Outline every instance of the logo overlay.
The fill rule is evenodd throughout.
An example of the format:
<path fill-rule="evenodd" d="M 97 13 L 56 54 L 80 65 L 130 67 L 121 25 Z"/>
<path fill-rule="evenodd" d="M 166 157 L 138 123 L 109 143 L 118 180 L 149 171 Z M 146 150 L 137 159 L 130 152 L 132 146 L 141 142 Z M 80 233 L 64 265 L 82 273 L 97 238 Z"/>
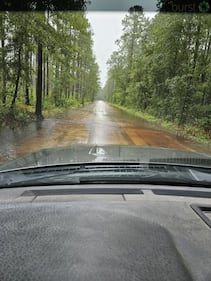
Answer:
<path fill-rule="evenodd" d="M 206 13 L 209 12 L 210 6 L 208 2 L 204 1 L 200 3 L 198 8 L 200 9 L 198 10 L 202 13 Z"/>

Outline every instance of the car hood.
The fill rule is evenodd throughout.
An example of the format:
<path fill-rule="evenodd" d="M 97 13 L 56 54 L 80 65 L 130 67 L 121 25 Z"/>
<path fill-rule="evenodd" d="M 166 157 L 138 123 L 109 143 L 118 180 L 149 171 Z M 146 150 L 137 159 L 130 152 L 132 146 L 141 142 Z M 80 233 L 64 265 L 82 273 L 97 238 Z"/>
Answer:
<path fill-rule="evenodd" d="M 6 163 L 0 166 L 0 171 L 28 167 L 33 167 L 55 165 L 60 165 L 74 163 L 105 162 L 125 162 L 150 163 L 155 162 L 185 164 L 189 165 L 206 166 L 211 167 L 211 155 L 171 149 L 136 146 L 120 145 L 104 145 L 100 146 L 86 145 L 71 145 L 73 146 L 54 148 L 44 149 L 39 151 L 33 152 L 17 159 Z"/>

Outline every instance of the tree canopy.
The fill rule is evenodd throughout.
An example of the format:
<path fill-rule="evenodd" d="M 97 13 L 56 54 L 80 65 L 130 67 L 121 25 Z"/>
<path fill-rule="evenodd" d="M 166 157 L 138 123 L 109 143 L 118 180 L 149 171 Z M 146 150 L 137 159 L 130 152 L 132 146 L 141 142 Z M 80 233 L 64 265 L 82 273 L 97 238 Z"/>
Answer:
<path fill-rule="evenodd" d="M 104 89 L 104 94 L 106 99 L 114 103 L 147 112 L 159 118 L 177 123 L 179 127 L 188 124 L 201 127 L 205 130 L 211 130 L 210 118 L 211 114 L 211 21 L 210 15 L 184 14 L 158 14 L 150 21 L 141 13 L 129 13 L 122 22 L 123 28 L 123 33 L 121 37 L 117 42 L 118 50 L 113 53 L 109 61 L 109 73 L 108 80 Z"/>
<path fill-rule="evenodd" d="M 93 100 L 98 91 L 99 84 L 98 71 L 98 66 L 95 60 L 92 49 L 93 45 L 92 38 L 92 34 L 89 23 L 84 13 L 80 12 L 75 13 L 71 12 L 34 12 L 24 13 L 2 12 L 0 15 L 0 39 L 1 37 L 0 60 L 1 65 L 0 74 L 1 79 L 0 84 L 1 89 L 0 96 L 0 110 L 9 110 L 9 112 L 14 118 L 15 110 L 18 105 L 33 106 L 38 120 L 43 118 L 42 109 L 49 104 L 57 107 L 71 104 L 76 101 L 83 104 L 86 101 Z"/>

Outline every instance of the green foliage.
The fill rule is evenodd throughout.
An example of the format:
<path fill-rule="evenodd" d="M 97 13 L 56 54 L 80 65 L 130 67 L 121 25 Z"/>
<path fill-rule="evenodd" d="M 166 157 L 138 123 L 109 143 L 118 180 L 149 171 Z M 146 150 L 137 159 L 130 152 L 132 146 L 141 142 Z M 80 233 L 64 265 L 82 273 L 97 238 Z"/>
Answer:
<path fill-rule="evenodd" d="M 203 127 L 199 128 L 195 126 L 187 125 L 186 124 L 183 128 L 179 128 L 174 122 L 167 121 L 150 114 L 136 109 L 118 105 L 117 104 L 113 104 L 113 106 L 115 106 L 120 109 L 129 114 L 145 120 L 146 121 L 147 121 L 152 125 L 153 125 L 157 128 L 167 129 L 169 131 L 175 134 L 175 133 L 179 136 L 190 138 L 196 141 L 208 144 L 211 144 L 210 137 L 211 137 L 210 124 L 210 119 L 208 120 L 209 119 L 204 120 L 206 124 L 207 121 L 208 123 L 208 130 L 204 130 L 204 128 Z"/>
<path fill-rule="evenodd" d="M 211 106 L 211 21 L 210 15 L 205 16 L 193 14 L 157 14 L 150 22 L 145 18 L 143 13 L 133 13 L 126 16 L 122 23 L 123 25 L 123 34 L 117 42 L 119 49 L 113 53 L 109 61 L 109 73 L 108 80 L 104 89 L 104 96 L 107 100 L 116 104 L 136 109 L 148 114 L 153 115 L 156 119 L 165 120 L 173 123 L 180 128 L 191 127 L 198 128 L 201 134 L 210 134 Z"/>
<path fill-rule="evenodd" d="M 116 92 L 113 94 L 112 101 L 116 104 L 121 105 L 121 101 L 122 95 L 120 92 Z"/>
<path fill-rule="evenodd" d="M 0 13 L 0 62 L 2 67 L 0 70 L 0 98 L 1 102 L 0 109 L 4 111 L 4 107 L 10 106 L 10 112 L 18 110 L 20 107 L 16 106 L 19 101 L 24 104 L 33 106 L 33 111 L 42 116 L 43 106 L 46 110 L 46 104 L 55 107 L 77 107 L 78 105 L 87 101 L 93 101 L 99 90 L 99 70 L 92 49 L 93 45 L 91 32 L 89 23 L 84 12 L 70 13 L 49 11 L 48 13 L 43 12 L 17 13 L 8 12 Z"/>
<path fill-rule="evenodd" d="M 31 111 L 27 108 L 20 105 L 17 105 L 11 112 L 11 110 L 9 106 L 0 107 L 0 128 L 7 127 L 14 128 L 21 125 L 25 125 L 27 123 L 35 120 L 35 117 L 33 112 L 29 112 Z"/>
<path fill-rule="evenodd" d="M 66 100 L 65 103 L 65 107 L 69 109 L 71 109 L 72 107 L 72 109 L 80 107 L 81 105 L 79 101 L 75 99 L 71 98 L 70 98 Z"/>
<path fill-rule="evenodd" d="M 81 104 L 78 100 L 71 97 L 72 98 L 63 98 L 63 97 L 61 98 L 55 101 L 57 102 L 55 104 L 53 101 L 46 99 L 43 104 L 43 109 L 46 110 L 44 109 L 49 109 L 50 111 L 50 109 L 55 107 L 55 108 L 57 107 L 65 109 L 78 108 Z"/>

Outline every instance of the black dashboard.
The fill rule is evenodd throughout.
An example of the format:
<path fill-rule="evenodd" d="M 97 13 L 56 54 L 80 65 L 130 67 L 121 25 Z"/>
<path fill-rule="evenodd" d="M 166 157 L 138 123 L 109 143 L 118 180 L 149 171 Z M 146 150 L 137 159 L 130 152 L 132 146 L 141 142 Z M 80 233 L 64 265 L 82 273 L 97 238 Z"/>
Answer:
<path fill-rule="evenodd" d="M 74 280 L 151 280 L 211 280 L 211 230 L 209 225 L 211 217 L 211 193 L 209 189 L 201 188 L 143 185 L 101 185 L 97 185 L 32 187 L 5 189 L 0 189 L 0 280 Z"/>

